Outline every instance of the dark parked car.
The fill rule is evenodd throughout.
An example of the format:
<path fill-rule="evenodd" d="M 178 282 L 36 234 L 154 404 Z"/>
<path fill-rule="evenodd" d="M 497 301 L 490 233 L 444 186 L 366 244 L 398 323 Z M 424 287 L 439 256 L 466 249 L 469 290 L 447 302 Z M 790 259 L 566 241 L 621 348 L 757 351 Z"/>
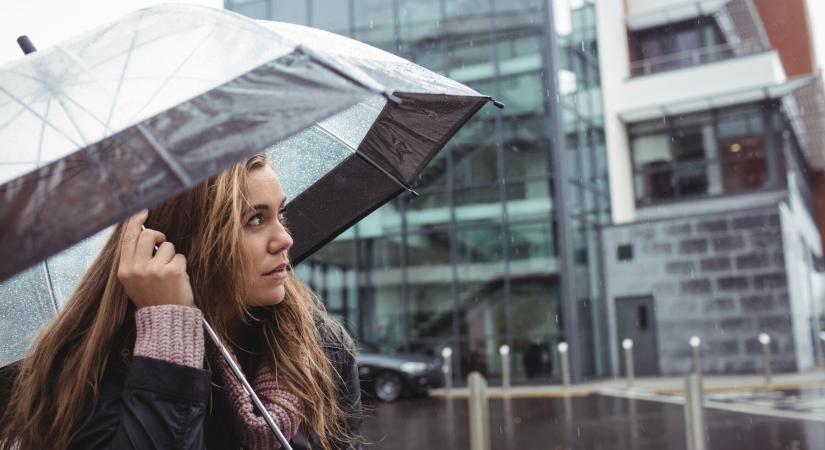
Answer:
<path fill-rule="evenodd" d="M 432 357 L 413 354 L 390 354 L 378 353 L 375 349 L 368 346 L 363 346 L 358 358 L 359 371 L 362 390 L 369 395 L 386 402 L 394 401 L 403 396 L 410 397 L 426 396 L 429 388 L 439 387 L 443 386 L 444 378 L 441 361 Z"/>

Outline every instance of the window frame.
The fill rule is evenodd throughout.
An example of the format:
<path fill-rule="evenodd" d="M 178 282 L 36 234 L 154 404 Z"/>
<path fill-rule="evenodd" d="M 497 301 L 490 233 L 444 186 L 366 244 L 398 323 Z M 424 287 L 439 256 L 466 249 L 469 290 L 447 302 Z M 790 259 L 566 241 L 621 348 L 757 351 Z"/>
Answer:
<path fill-rule="evenodd" d="M 627 124 L 628 144 L 632 170 L 632 182 L 636 207 L 643 207 L 694 200 L 744 194 L 775 189 L 781 186 L 780 178 L 770 175 L 777 170 L 774 152 L 781 151 L 780 147 L 771 142 L 781 138 L 782 130 L 772 127 L 772 117 L 782 114 L 781 110 L 770 101 L 765 101 L 703 111 L 709 115 L 710 123 L 703 123 L 700 127 L 711 126 L 713 130 L 713 147 L 716 154 L 714 158 L 709 157 L 706 147 L 703 159 L 681 161 L 676 158 L 674 139 L 679 131 L 678 120 L 685 116 L 664 116 L 664 126 L 649 126 L 660 120 Z M 749 154 L 729 155 L 722 155 L 720 146 L 722 142 L 719 129 L 720 117 L 737 110 L 742 114 L 759 114 L 762 121 L 762 128 L 760 136 L 763 142 L 763 152 L 758 159 Z M 758 188 L 727 191 L 721 174 L 725 163 L 733 163 L 761 159 L 765 164 L 765 181 L 762 187 Z M 636 162 L 636 150 L 633 144 L 636 138 L 663 134 L 667 136 L 669 162 L 653 168 L 638 168 Z M 673 182 L 680 172 L 684 174 L 701 167 L 704 169 L 706 184 L 705 193 L 684 195 L 681 191 L 679 182 Z M 657 174 L 663 175 L 669 173 L 671 178 L 672 194 L 656 198 L 639 189 L 639 182 Z M 720 191 L 716 193 L 711 192 L 710 176 L 711 170 L 719 170 Z M 634 134 L 633 127 L 645 129 Z M 690 124 L 685 127 L 695 127 L 697 124 Z"/>

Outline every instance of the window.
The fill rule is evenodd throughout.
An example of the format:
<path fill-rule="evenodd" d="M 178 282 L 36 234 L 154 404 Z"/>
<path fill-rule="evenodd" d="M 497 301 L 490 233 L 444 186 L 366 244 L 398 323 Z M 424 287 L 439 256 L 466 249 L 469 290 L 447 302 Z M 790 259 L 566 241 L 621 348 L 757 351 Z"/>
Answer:
<path fill-rule="evenodd" d="M 620 261 L 628 261 L 633 259 L 633 244 L 622 244 L 617 246 L 617 259 Z"/>
<path fill-rule="evenodd" d="M 636 185 L 637 199 L 643 202 L 646 198 L 653 201 L 669 199 L 675 197 L 676 193 L 673 181 L 673 162 L 669 146 L 670 136 L 666 133 L 658 133 L 650 135 L 635 137 L 631 139 L 636 173 L 643 173 L 636 178 Z"/>
<path fill-rule="evenodd" d="M 742 110 L 719 114 L 719 154 L 722 159 L 722 174 L 725 192 L 735 192 L 763 188 L 767 182 L 768 174 L 765 147 L 765 129 L 761 110 Z"/>
<path fill-rule="evenodd" d="M 768 104 L 753 104 L 747 106 L 675 117 L 631 125 L 629 130 L 633 159 L 634 181 L 637 204 L 641 205 L 682 199 L 758 190 L 768 186 L 768 162 L 766 145 L 768 133 L 772 132 L 765 125 L 765 118 L 772 114 L 779 114 L 775 107 Z M 777 142 L 781 139 L 778 132 L 773 132 Z"/>

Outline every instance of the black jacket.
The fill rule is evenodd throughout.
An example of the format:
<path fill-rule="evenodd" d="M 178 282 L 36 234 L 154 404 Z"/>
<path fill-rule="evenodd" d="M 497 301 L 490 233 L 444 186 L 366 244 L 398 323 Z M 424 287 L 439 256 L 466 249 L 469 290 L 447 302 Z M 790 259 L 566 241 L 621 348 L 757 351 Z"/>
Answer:
<path fill-rule="evenodd" d="M 210 372 L 151 358 L 136 357 L 126 360 L 113 356 L 99 387 L 97 404 L 89 420 L 73 439 L 70 450 L 91 449 L 238 449 L 240 445 L 231 428 L 231 407 L 218 395 L 210 395 Z M 327 335 L 324 339 L 324 348 L 340 378 L 336 386 L 340 404 L 354 416 L 347 421 L 351 433 L 357 437 L 360 425 L 361 402 L 357 366 L 351 352 L 346 349 L 352 342 L 338 343 Z M 308 448 L 307 439 L 313 443 L 313 448 L 320 448 L 314 435 L 307 436 L 303 429 L 290 442 L 295 450 Z M 338 443 L 336 448 L 345 449 L 361 446 Z"/>

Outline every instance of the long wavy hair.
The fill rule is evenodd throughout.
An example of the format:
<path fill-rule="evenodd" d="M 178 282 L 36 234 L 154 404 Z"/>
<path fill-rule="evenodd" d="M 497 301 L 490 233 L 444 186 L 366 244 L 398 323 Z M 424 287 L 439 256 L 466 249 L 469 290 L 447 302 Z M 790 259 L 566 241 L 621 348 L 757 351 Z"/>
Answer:
<path fill-rule="evenodd" d="M 257 363 L 271 366 L 281 384 L 301 399 L 304 411 L 298 411 L 304 428 L 315 433 L 321 446 L 326 450 L 339 443 L 353 441 L 345 422 L 349 413 L 336 401 L 336 372 L 324 351 L 322 335 L 339 339 L 339 343 L 351 343 L 342 327 L 328 316 L 316 295 L 290 271 L 286 280 L 284 300 L 275 306 L 258 307 L 253 312 L 243 304 L 248 283 L 239 241 L 243 228 L 243 214 L 248 205 L 246 188 L 249 172 L 267 164 L 264 154 L 257 154 L 196 187 L 150 210 L 146 223 L 147 228 L 162 230 L 178 252 L 185 255 L 195 302 L 222 340 L 240 346 L 230 340 L 240 324 L 245 324 L 255 338 Z M 97 400 L 98 388 L 110 358 L 116 357 L 119 349 L 128 347 L 134 338 L 134 309 L 117 277 L 120 246 L 124 226 L 119 224 L 65 306 L 42 330 L 32 350 L 22 363 L 6 410 L 0 425 L 0 449 L 65 449 L 90 415 Z"/>

